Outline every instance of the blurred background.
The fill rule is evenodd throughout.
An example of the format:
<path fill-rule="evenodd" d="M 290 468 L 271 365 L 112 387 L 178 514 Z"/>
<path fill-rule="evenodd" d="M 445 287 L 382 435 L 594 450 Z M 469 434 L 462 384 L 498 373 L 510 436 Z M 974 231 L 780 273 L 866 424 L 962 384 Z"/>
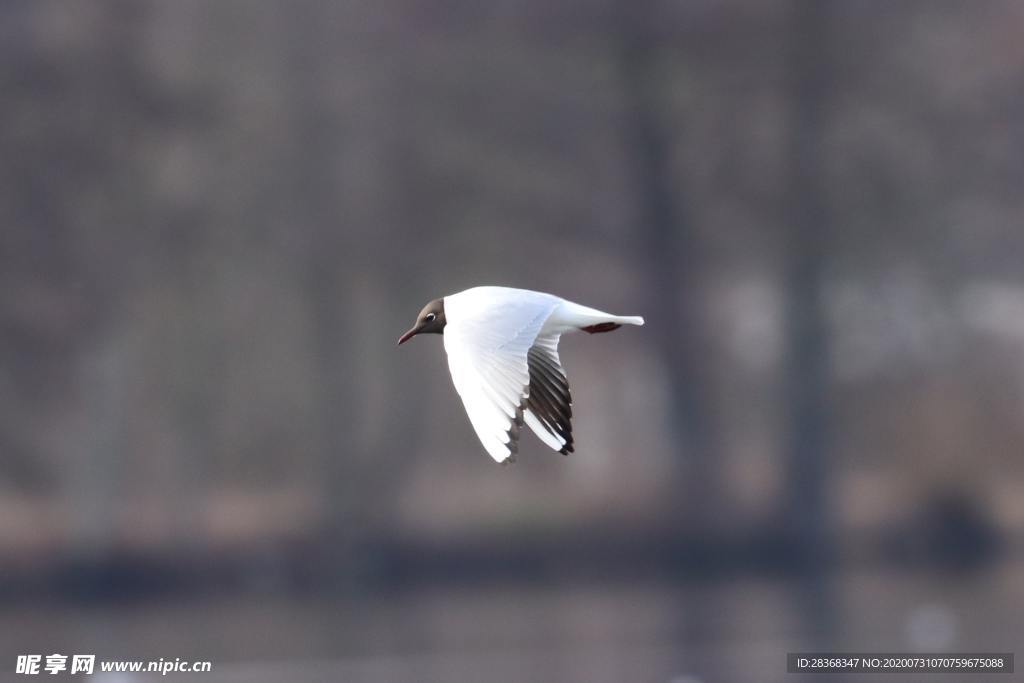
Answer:
<path fill-rule="evenodd" d="M 182 680 L 782 681 L 787 651 L 1011 651 L 1024 640 L 1024 95 L 1024 5 L 1018 2 L 630 1 L 105 1 L 0 3 L 0 667 L 13 678 L 16 654 L 95 653 L 98 659 L 211 659 L 214 671 Z M 425 301 L 481 283 L 544 290 L 615 313 L 646 316 L 645 328 L 563 339 L 562 356 L 574 389 L 577 453 L 565 459 L 525 434 L 517 464 L 499 468 L 482 451 L 451 384 L 440 338 L 394 347 Z"/>

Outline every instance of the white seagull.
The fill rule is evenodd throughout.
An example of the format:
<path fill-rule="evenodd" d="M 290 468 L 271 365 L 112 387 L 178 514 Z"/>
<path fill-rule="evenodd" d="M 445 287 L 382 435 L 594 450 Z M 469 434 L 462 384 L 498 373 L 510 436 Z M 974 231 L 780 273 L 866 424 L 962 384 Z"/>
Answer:
<path fill-rule="evenodd" d="M 574 450 L 571 422 L 571 397 L 565 373 L 560 364 L 557 347 L 561 335 L 581 330 L 590 333 L 610 332 L 624 325 L 644 325 L 643 317 L 617 316 L 577 304 L 550 294 L 514 288 L 484 286 L 470 289 L 430 301 L 417 316 L 415 325 L 398 340 L 399 346 L 416 335 L 427 333 L 443 334 L 450 372 L 456 389 L 462 400 L 471 423 L 484 447 L 496 462 L 514 462 L 520 429 L 524 422 L 549 447 L 566 455 Z"/>

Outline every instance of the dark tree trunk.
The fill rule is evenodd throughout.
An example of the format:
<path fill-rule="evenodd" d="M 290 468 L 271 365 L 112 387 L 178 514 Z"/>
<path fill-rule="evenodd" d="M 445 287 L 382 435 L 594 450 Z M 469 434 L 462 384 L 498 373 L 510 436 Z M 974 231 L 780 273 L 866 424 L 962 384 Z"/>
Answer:
<path fill-rule="evenodd" d="M 789 204 L 789 232 L 785 285 L 787 308 L 788 349 L 785 380 L 786 404 L 789 408 L 787 493 L 785 523 L 801 563 L 815 567 L 831 561 L 831 534 L 832 518 L 827 495 L 829 459 L 828 444 L 828 339 L 822 297 L 830 222 L 823 148 L 827 114 L 829 81 L 827 0 L 796 0 L 792 6 L 790 47 L 791 157 L 792 171 Z"/>
<path fill-rule="evenodd" d="M 680 182 L 672 177 L 671 164 L 672 135 L 660 116 L 662 107 L 656 79 L 656 15 L 649 3 L 623 3 L 617 16 L 620 39 L 620 70 L 625 94 L 623 126 L 631 164 L 630 174 L 636 195 L 638 219 L 638 255 L 648 276 L 651 301 L 658 301 L 665 315 L 649 321 L 651 332 L 655 334 L 668 377 L 673 438 L 678 466 L 676 470 L 680 503 L 674 524 L 683 524 L 692 533 L 711 533 L 717 522 L 716 506 L 722 501 L 716 467 L 719 448 L 711 419 L 707 348 L 701 333 L 704 327 L 699 319 L 700 281 L 700 246 L 698 236 L 686 213 L 685 194 Z"/>

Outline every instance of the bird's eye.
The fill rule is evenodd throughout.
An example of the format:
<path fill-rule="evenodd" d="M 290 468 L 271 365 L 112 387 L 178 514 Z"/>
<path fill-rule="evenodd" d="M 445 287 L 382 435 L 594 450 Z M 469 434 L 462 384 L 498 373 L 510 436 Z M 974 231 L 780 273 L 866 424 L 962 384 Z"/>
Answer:
<path fill-rule="evenodd" d="M 434 313 L 428 313 L 425 317 L 426 322 L 431 322 L 435 320 L 436 316 Z"/>

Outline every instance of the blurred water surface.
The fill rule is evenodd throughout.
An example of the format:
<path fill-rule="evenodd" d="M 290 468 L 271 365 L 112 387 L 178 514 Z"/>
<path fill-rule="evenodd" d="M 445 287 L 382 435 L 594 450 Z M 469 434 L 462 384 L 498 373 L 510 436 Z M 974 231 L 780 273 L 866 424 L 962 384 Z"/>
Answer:
<path fill-rule="evenodd" d="M 967 576 L 914 573 L 850 572 L 819 582 L 817 592 L 808 592 L 809 581 L 744 576 L 674 583 L 664 582 L 448 586 L 361 597 L 190 599 L 120 606 L 27 605 L 0 615 L 4 662 L 29 652 L 95 653 L 98 658 L 212 660 L 213 673 L 170 675 L 164 680 L 241 681 L 680 681 L 784 681 L 786 653 L 792 651 L 1013 651 L 1024 640 L 1024 564 L 1006 563 Z M 95 674 L 98 681 L 152 680 L 153 675 Z M 942 681 L 975 680 L 946 674 Z"/>

